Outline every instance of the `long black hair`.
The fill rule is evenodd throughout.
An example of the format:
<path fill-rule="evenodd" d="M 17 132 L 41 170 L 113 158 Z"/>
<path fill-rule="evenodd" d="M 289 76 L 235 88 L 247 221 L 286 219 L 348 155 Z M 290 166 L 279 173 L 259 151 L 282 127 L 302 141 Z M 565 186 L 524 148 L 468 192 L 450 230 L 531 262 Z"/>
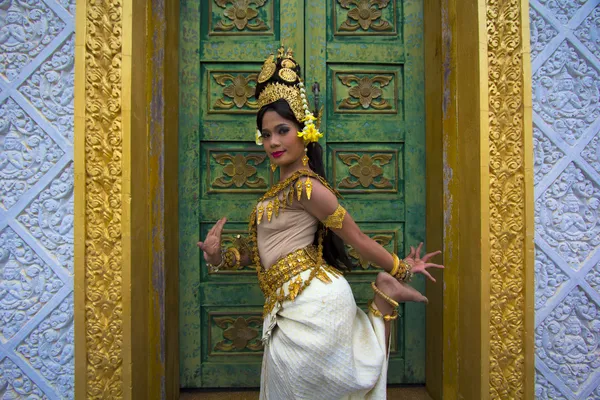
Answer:
<path fill-rule="evenodd" d="M 330 230 L 326 228 L 320 223 L 313 242 L 316 246 L 318 242 L 319 230 L 325 229 L 325 233 L 323 241 L 323 258 L 329 265 L 333 266 L 342 271 L 349 271 L 353 268 L 353 264 L 348 255 L 344 243 L 340 237 Z M 299 122 L 288 104 L 283 98 L 272 103 L 266 105 L 259 110 L 257 116 L 257 128 L 262 131 L 262 122 L 264 115 L 267 111 L 274 111 L 283 118 L 293 122 L 300 131 L 303 127 L 304 123 Z M 323 161 L 323 150 L 320 144 L 316 142 L 310 142 L 307 146 L 307 155 L 309 158 L 309 166 L 311 170 L 326 179 L 325 169 Z"/>

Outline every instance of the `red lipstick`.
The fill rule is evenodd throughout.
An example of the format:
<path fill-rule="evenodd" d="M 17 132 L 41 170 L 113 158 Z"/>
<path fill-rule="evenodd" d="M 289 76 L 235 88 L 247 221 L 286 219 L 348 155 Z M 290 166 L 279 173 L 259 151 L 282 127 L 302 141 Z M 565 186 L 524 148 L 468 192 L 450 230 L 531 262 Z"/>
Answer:
<path fill-rule="evenodd" d="M 283 155 L 285 151 L 279 151 L 275 152 L 271 153 L 271 154 L 274 158 L 278 158 Z"/>

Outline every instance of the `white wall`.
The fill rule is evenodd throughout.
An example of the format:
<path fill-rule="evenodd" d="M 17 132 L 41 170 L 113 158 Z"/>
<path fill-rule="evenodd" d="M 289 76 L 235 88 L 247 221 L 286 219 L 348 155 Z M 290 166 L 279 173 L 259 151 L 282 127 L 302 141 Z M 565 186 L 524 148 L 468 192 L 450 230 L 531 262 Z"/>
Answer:
<path fill-rule="evenodd" d="M 75 0 L 0 0 L 0 398 L 73 398 L 74 371 L 73 322 L 73 152 L 74 24 Z"/>
<path fill-rule="evenodd" d="M 530 0 L 531 47 L 532 51 L 534 143 L 535 159 L 535 229 L 536 259 L 535 268 L 536 302 L 535 309 L 536 399 L 600 399 L 600 228 L 600 1 L 572 0 Z"/>

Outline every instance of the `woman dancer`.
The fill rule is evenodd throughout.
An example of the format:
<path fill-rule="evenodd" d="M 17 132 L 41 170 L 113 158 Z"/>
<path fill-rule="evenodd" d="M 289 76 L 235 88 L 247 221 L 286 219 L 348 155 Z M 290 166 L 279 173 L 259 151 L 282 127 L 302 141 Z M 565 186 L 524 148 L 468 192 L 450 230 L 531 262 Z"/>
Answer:
<path fill-rule="evenodd" d="M 280 180 L 261 197 L 251 215 L 249 230 L 253 248 L 242 241 L 227 249 L 221 248 L 221 235 L 226 219 L 220 219 L 198 245 L 203 251 L 205 260 L 211 268 L 238 268 L 242 265 L 254 264 L 257 269 L 259 283 L 265 296 L 263 334 L 264 354 L 261 377 L 261 399 L 385 399 L 390 322 L 398 317 L 398 302 L 412 301 L 427 302 L 426 298 L 406 283 L 414 273 L 421 273 L 434 280 L 426 269 L 430 267 L 444 268 L 428 261 L 440 252 L 429 253 L 420 258 L 421 244 L 402 260 L 362 233 L 352 218 L 338 202 L 339 193 L 326 182 L 321 147 L 317 142 L 322 136 L 315 123 L 316 119 L 309 109 L 304 86 L 300 77 L 300 67 L 293 58 L 292 51 L 281 49 L 266 60 L 257 79 L 256 95 L 260 108 L 257 115 L 256 143 L 263 147 L 270 160 L 272 169 L 280 168 Z M 350 269 L 351 263 L 345 251 L 344 242 L 350 245 L 364 258 L 383 269 L 372 284 L 374 298 L 369 304 L 368 315 L 357 307 L 350 286 L 340 272 Z"/>

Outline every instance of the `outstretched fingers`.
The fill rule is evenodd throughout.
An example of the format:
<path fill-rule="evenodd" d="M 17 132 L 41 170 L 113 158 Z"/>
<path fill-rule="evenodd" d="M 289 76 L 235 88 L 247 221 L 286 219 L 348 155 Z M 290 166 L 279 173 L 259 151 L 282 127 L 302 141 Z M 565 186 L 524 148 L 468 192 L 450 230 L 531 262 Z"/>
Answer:
<path fill-rule="evenodd" d="M 442 253 L 441 252 L 440 250 L 437 251 L 433 251 L 435 252 L 428 253 L 422 257 L 423 262 L 428 262 L 431 258 L 436 256 Z"/>

